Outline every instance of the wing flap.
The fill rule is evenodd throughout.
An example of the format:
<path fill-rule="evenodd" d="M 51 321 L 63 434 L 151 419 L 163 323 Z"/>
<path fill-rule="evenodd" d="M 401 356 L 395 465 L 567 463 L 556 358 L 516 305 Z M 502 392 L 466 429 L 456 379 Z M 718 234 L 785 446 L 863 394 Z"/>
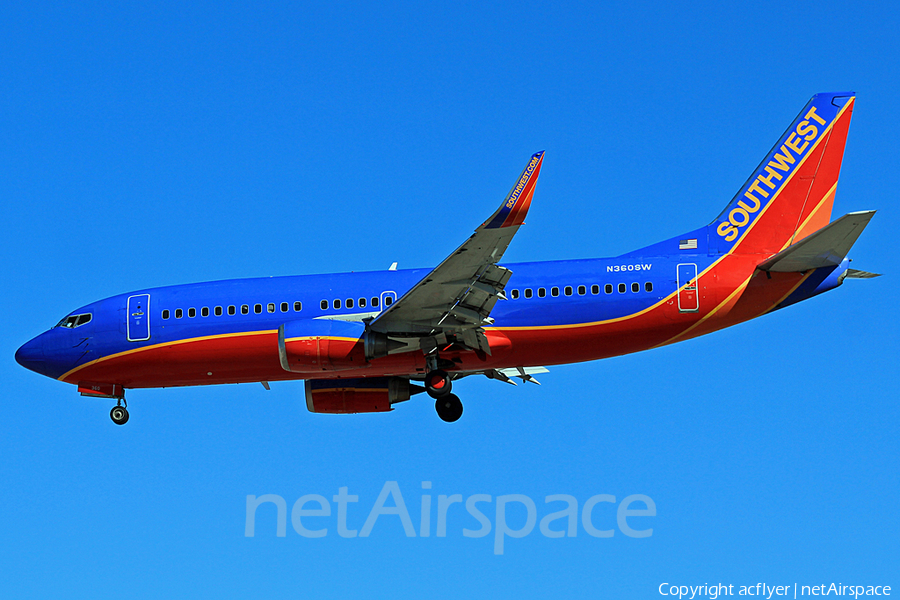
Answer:
<path fill-rule="evenodd" d="M 533 374 L 550 372 L 546 367 L 515 367 L 513 368 L 494 369 L 484 372 L 484 375 L 491 379 L 496 379 L 514 385 L 518 385 L 510 378 L 517 377 L 524 381 L 540 385 L 536 378 L 533 377 Z"/>

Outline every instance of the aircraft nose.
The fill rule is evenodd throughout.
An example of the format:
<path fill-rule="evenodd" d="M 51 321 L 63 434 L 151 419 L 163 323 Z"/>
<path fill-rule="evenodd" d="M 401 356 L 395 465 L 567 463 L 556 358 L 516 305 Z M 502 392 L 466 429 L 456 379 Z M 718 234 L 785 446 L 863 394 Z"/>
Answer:
<path fill-rule="evenodd" d="M 15 354 L 15 358 L 18 363 L 28 369 L 40 373 L 42 372 L 45 361 L 43 345 L 43 341 L 40 335 L 20 347 Z"/>

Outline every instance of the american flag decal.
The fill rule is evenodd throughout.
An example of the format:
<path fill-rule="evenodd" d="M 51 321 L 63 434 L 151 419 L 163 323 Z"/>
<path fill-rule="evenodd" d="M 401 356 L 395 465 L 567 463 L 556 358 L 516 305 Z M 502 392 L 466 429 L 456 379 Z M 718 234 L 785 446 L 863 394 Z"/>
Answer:
<path fill-rule="evenodd" d="M 685 240 L 680 240 L 679 245 L 679 250 L 697 249 L 697 239 L 689 239 Z"/>

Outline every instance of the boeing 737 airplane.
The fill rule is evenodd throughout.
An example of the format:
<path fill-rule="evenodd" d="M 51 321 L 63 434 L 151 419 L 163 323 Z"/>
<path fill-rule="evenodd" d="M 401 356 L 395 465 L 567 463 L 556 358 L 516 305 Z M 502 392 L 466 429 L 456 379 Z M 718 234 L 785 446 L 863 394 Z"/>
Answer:
<path fill-rule="evenodd" d="M 611 258 L 505 264 L 499 262 L 530 208 L 544 153 L 534 154 L 503 203 L 470 237 L 435 268 L 300 276 L 219 281 L 140 290 L 111 297 L 79 308 L 17 350 L 16 360 L 27 369 L 76 386 L 82 395 L 117 400 L 109 415 L 117 425 L 128 421 L 125 389 L 255 382 L 304 379 L 308 410 L 318 413 L 384 412 L 422 391 L 433 397 L 439 418 L 452 423 L 462 415 L 462 403 L 450 390 L 455 380 L 475 373 L 512 384 L 513 377 L 530 382 L 549 365 L 593 360 L 650 349 L 706 334 L 762 315 L 835 288 L 847 278 L 869 278 L 877 275 L 849 268 L 848 252 L 875 212 L 854 212 L 829 222 L 855 96 L 851 92 L 815 94 L 714 222 L 658 243 Z"/>

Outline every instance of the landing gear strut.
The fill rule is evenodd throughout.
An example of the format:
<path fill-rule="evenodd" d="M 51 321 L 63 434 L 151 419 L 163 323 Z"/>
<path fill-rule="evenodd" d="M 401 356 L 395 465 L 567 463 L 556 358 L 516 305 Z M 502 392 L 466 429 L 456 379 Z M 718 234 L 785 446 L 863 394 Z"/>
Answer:
<path fill-rule="evenodd" d="M 122 405 L 124 398 L 118 400 L 117 405 L 111 409 L 110 416 L 113 422 L 118 425 L 124 425 L 129 419 L 129 415 L 126 402 L 124 407 Z"/>

